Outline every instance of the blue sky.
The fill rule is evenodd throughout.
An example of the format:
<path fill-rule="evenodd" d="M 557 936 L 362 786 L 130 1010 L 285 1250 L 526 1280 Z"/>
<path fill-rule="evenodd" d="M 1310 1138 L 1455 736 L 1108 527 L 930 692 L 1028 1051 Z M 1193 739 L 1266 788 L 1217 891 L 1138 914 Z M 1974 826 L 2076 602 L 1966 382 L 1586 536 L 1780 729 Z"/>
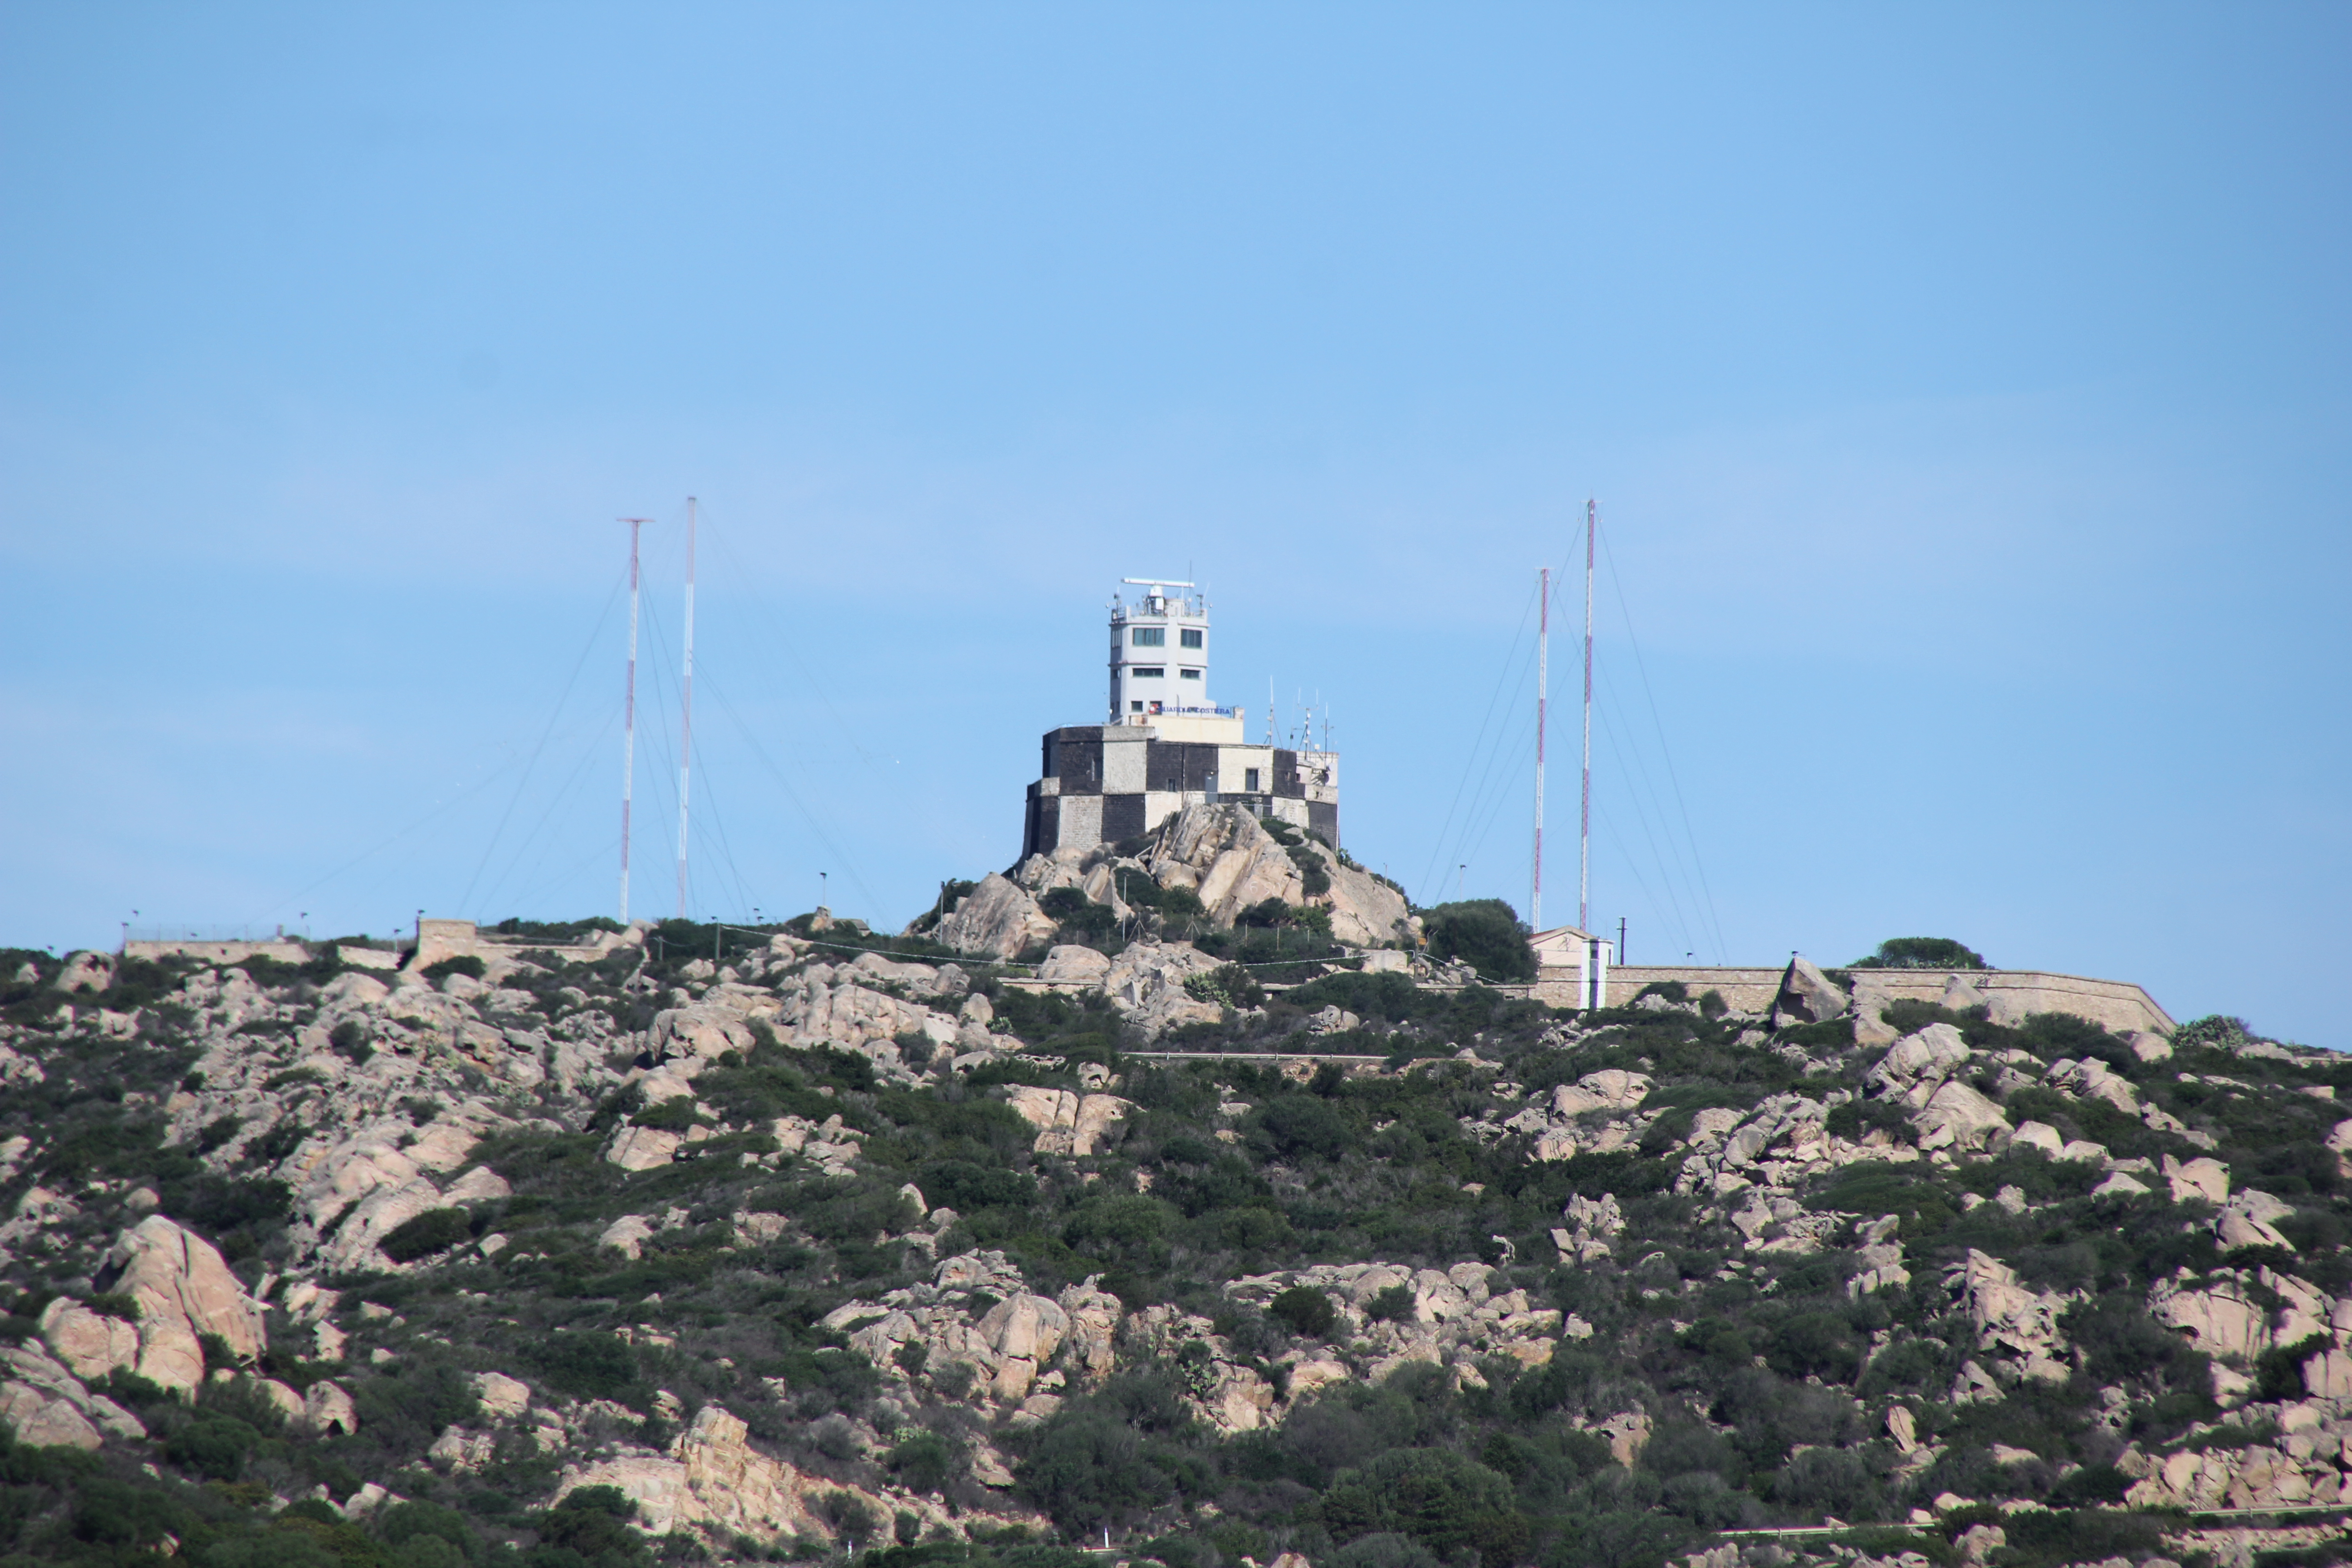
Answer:
<path fill-rule="evenodd" d="M 1009 863 L 1040 731 L 1098 713 L 1102 605 L 1122 575 L 1194 573 L 1216 602 L 1218 698 L 1326 704 L 1344 762 L 1349 847 L 1431 902 L 1457 886 L 1527 906 L 1533 573 L 1569 563 L 1584 498 L 1601 500 L 1594 913 L 1643 958 L 1848 961 L 1891 934 L 1956 935 L 2000 963 L 2140 980 L 2179 1018 L 2225 1010 L 2284 1037 L 2352 1047 L 2340 1004 L 2347 832 L 2347 214 L 2352 15 L 2340 6 L 17 6 L 0 8 L 0 943 L 102 944 L 128 920 L 384 931 L 415 914 L 573 916 L 614 904 L 625 514 L 651 517 L 635 910 L 667 913 L 674 897 L 675 678 L 686 495 L 704 502 L 692 913 L 835 908 L 898 924 L 938 883 Z M 1574 913 L 1573 638 L 1555 640 L 1547 918 Z"/>

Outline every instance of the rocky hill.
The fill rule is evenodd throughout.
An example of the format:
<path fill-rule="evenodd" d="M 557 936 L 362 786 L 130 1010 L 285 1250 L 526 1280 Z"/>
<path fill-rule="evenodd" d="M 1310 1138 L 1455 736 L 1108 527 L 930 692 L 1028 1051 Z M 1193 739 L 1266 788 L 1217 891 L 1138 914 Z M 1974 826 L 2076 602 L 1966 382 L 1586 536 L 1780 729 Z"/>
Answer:
<path fill-rule="evenodd" d="M 1158 1562 L 1169 1568 L 1650 1568 L 1821 1564 L 2316 1563 L 2352 1554 L 2352 1255 L 2345 1251 L 2352 1062 L 2205 1019 L 2168 1037 L 1871 998 L 1802 963 L 1764 1016 L 1667 990 L 1611 1013 L 1564 1015 L 1487 982 L 1520 963 L 1486 905 L 1421 910 L 1324 847 L 1200 813 L 1148 841 L 962 886 L 898 937 L 812 916 L 778 929 L 512 927 L 504 944 L 415 970 L 358 942 L 230 964 L 13 952 L 0 962 L 0 1548 L 13 1560 L 557 1568 L 879 1554 L 878 1566 Z"/>

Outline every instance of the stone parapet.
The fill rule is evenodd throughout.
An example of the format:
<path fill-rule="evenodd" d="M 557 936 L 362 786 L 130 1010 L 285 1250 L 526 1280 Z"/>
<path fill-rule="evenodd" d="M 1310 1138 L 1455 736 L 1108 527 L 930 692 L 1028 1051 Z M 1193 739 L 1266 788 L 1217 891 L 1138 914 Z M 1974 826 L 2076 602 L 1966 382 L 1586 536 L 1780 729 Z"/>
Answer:
<path fill-rule="evenodd" d="M 1939 1002 L 1956 977 L 1972 985 L 1989 1000 L 2004 999 L 2020 1014 L 2048 1012 L 2071 1015 L 2120 1032 L 2169 1033 L 2177 1024 L 2142 986 L 2133 983 L 2031 971 L 1929 969 L 1853 969 L 1836 972 L 1853 987 L 1885 998 Z M 1769 1009 L 1784 975 L 1781 968 L 1678 965 L 1619 965 L 1610 970 L 1605 998 L 1612 1006 L 1630 1005 L 1649 984 L 1679 981 L 1694 999 L 1709 990 L 1717 991 L 1733 1011 L 1761 1014 Z M 1510 988 L 1557 1007 L 1576 1005 L 1577 973 L 1572 968 L 1546 966 L 1534 986 Z"/>

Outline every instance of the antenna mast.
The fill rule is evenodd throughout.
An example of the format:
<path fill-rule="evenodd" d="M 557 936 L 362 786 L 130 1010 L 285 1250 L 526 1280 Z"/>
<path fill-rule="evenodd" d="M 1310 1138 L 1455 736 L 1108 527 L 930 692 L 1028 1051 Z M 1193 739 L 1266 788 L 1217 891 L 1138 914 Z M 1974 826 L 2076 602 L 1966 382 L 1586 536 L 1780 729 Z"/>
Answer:
<path fill-rule="evenodd" d="M 684 920 L 688 912 L 688 810 L 690 775 L 696 542 L 697 516 L 695 497 L 688 497 L 688 564 L 685 600 L 682 724 L 677 866 L 677 918 Z"/>
<path fill-rule="evenodd" d="M 1588 536 L 1583 670 L 1583 710 L 1580 867 L 1580 930 L 1589 931 L 1590 872 L 1591 753 L 1592 683 L 1592 613 L 1597 501 L 1588 499 Z"/>
<path fill-rule="evenodd" d="M 634 773 L 634 697 L 639 621 L 639 532 L 645 518 L 621 519 L 631 527 L 629 581 L 630 606 L 627 665 L 625 690 L 625 735 L 619 896 L 619 920 L 625 927 L 629 921 L 631 822 Z"/>
<path fill-rule="evenodd" d="M 1532 931 L 1541 931 L 1543 834 L 1545 812 L 1546 716 L 1548 696 L 1549 566 L 1540 569 L 1539 589 L 1538 690 L 1537 720 L 1532 887 L 1529 921 Z"/>

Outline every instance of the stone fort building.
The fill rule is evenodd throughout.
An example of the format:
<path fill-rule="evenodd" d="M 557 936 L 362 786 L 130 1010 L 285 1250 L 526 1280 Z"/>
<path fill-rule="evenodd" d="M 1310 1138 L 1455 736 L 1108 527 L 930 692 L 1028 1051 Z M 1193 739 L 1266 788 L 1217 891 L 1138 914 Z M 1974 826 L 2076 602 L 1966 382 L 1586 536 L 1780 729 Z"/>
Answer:
<path fill-rule="evenodd" d="M 1056 728 L 1042 737 L 1042 776 L 1028 787 L 1022 857 L 1120 842 L 1150 830 L 1188 805 L 1234 802 L 1319 836 L 1335 849 L 1340 845 L 1337 752 L 1274 745 L 1270 712 L 1264 743 L 1248 742 L 1243 708 L 1218 706 L 1209 695 L 1210 605 L 1194 584 L 1161 579 L 1126 579 L 1144 591 L 1132 605 L 1115 594 L 1109 609 L 1107 716 L 1103 723 Z"/>

